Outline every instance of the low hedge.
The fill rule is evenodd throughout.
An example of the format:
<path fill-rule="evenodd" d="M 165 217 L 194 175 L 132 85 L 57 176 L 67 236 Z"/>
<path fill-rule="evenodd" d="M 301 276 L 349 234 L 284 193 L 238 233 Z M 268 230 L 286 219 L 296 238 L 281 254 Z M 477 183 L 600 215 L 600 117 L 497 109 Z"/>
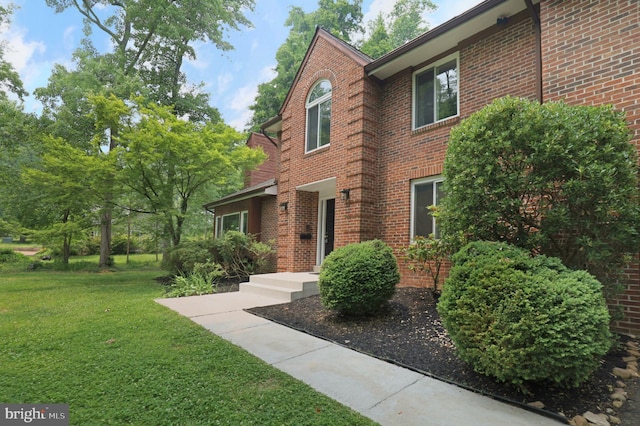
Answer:
<path fill-rule="evenodd" d="M 563 266 L 559 259 L 542 256 L 532 257 L 528 251 L 501 243 L 475 242 L 467 245 L 452 257 L 452 267 L 437 307 L 444 325 L 455 344 L 461 359 L 471 364 L 476 371 L 516 385 L 522 385 L 528 381 L 550 381 L 562 386 L 579 386 L 599 365 L 599 360 L 611 347 L 610 318 L 602 292 L 602 285 L 591 275 L 584 271 L 573 271 Z"/>
<path fill-rule="evenodd" d="M 400 278 L 396 259 L 391 248 L 378 239 L 361 243 L 352 244 L 336 249 L 324 260 L 318 283 L 322 303 L 325 308 L 335 310 L 342 314 L 359 316 L 373 314 L 392 297 L 395 291 L 395 287 Z"/>

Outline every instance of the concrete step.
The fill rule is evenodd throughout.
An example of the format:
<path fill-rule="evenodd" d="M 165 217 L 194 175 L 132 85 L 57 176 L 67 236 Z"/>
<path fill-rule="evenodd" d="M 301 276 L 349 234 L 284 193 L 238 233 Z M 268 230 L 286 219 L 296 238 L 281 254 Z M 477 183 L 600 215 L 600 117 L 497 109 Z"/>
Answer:
<path fill-rule="evenodd" d="M 319 294 L 318 285 L 317 287 L 318 276 L 310 273 L 294 273 L 284 272 L 286 273 L 263 274 L 250 276 L 250 282 L 240 283 L 240 292 L 251 293 L 278 299 L 287 302 L 301 298 Z"/>

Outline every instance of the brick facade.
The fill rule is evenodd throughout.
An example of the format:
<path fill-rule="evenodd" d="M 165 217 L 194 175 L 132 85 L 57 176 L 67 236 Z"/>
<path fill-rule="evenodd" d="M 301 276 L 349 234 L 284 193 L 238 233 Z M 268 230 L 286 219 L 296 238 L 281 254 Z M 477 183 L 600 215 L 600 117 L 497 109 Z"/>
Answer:
<path fill-rule="evenodd" d="M 261 148 L 267 156 L 267 159 L 259 166 L 257 168 L 246 173 L 244 187 L 247 188 L 261 183 L 276 177 L 278 164 L 278 154 L 277 141 L 270 140 L 267 136 L 253 132 L 247 141 L 247 146 L 251 148 Z"/>
<path fill-rule="evenodd" d="M 588 105 L 612 104 L 618 109 L 626 112 L 628 125 L 633 133 L 633 142 L 640 153 L 640 2 L 633 0 L 588 1 L 580 0 L 556 0 L 541 2 L 541 12 L 543 71 L 543 92 L 545 101 L 564 99 L 566 103 Z M 637 256 L 626 270 L 626 289 L 616 302 L 622 307 L 624 319 L 616 324 L 616 328 L 628 333 L 640 331 L 640 263 Z"/>
<path fill-rule="evenodd" d="M 412 50 L 424 52 L 422 44 L 431 43 L 433 55 L 414 55 L 412 65 L 397 68 L 381 77 L 371 71 L 393 62 L 388 58 L 372 61 L 322 30 L 317 31 L 280 113 L 280 158 L 278 182 L 278 204 L 286 203 L 287 209 L 278 211 L 278 271 L 310 271 L 322 260 L 318 253 L 322 229 L 323 199 L 335 198 L 335 247 L 376 238 L 382 239 L 398 253 L 410 243 L 411 185 L 414 180 L 440 176 L 451 128 L 493 100 L 507 95 L 544 100 L 565 99 L 568 103 L 591 104 L 611 103 L 626 112 L 636 145 L 640 149 L 640 66 L 640 1 L 613 1 L 543 0 L 531 10 L 522 2 L 485 1 L 467 14 L 442 26 L 453 34 L 466 34 L 452 43 L 443 43 L 436 30 L 409 43 L 389 56 L 411 55 Z M 412 126 L 413 75 L 417 71 L 452 55 L 458 58 L 459 115 L 415 130 Z M 332 86 L 331 144 L 309 153 L 305 152 L 306 101 L 312 88 L 321 79 L 328 79 Z M 625 320 L 616 324 L 620 331 L 640 333 L 640 267 L 637 260 L 627 270 L 627 290 L 618 302 L 624 306 Z M 411 273 L 400 260 L 403 286 L 431 286 L 428 281 Z M 493 12 L 499 10 L 516 10 L 505 20 L 494 20 L 492 25 L 480 24 L 479 15 Z M 479 26 L 476 32 L 456 32 L 456 25 Z M 349 200 L 340 199 L 342 189 L 349 189 Z"/>

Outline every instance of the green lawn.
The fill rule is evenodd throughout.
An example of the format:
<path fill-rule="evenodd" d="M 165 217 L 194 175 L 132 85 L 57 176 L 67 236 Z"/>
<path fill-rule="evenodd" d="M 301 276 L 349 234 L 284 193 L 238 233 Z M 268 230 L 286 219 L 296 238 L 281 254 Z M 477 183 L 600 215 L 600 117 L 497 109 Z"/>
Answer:
<path fill-rule="evenodd" d="M 100 273 L 43 271 L 0 274 L 0 403 L 69 403 L 71 424 L 79 425 L 128 424 L 148 425 L 253 424 L 292 424 L 352 425 L 373 423 L 204 329 L 153 301 L 162 294 L 162 288 L 152 279 L 163 274 L 160 270 L 132 270 Z"/>

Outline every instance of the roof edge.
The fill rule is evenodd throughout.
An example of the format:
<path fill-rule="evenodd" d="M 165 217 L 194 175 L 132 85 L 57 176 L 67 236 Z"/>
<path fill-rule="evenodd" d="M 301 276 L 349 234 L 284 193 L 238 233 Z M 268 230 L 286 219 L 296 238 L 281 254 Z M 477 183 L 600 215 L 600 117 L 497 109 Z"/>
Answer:
<path fill-rule="evenodd" d="M 365 66 L 365 71 L 369 74 L 373 73 L 378 69 L 388 64 L 408 52 L 430 40 L 435 38 L 445 33 L 490 10 L 496 6 L 508 0 L 487 0 L 483 2 L 438 26 L 409 41 L 403 45 L 380 57 Z"/>

